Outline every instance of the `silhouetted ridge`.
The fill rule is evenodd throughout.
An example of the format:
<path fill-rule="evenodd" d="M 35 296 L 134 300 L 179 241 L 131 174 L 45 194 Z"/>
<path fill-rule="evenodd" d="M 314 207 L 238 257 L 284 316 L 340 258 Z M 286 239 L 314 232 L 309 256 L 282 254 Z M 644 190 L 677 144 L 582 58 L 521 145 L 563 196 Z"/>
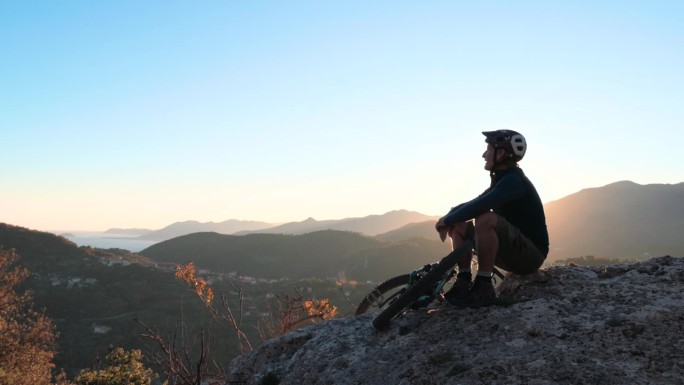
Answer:
<path fill-rule="evenodd" d="M 684 254 L 684 243 L 681 236 L 684 223 L 684 183 L 674 184 L 658 184 L 640 185 L 626 180 L 597 188 L 585 189 L 556 201 L 547 203 L 545 207 L 551 243 L 550 258 L 554 260 L 585 255 L 604 256 L 614 258 L 640 258 L 651 255 L 672 254 Z"/>
<path fill-rule="evenodd" d="M 12 249 L 21 250 L 24 264 L 35 266 L 45 262 L 49 259 L 55 260 L 76 259 L 82 257 L 83 253 L 76 244 L 64 237 L 56 235 L 52 233 L 32 230 L 26 228 L 0 223 L 0 245 L 6 249 Z"/>
<path fill-rule="evenodd" d="M 347 231 L 325 230 L 298 235 L 272 234 L 252 234 L 240 236 L 211 233 L 196 233 L 158 243 L 142 251 L 141 254 L 159 261 L 177 263 L 186 263 L 191 259 L 199 268 L 225 272 L 236 272 L 257 277 L 292 278 L 325 277 L 343 274 L 349 279 L 366 280 L 383 280 L 390 274 L 403 273 L 425 263 L 432 262 L 442 257 L 448 250 L 448 246 L 435 240 L 407 241 L 387 243 L 378 239 Z"/>
<path fill-rule="evenodd" d="M 331 230 L 350 231 L 372 236 L 384 233 L 398 228 L 407 224 L 429 220 L 435 220 L 438 218 L 406 210 L 396 210 L 380 215 L 372 215 L 356 218 L 348 218 L 336 220 L 316 220 L 310 217 L 303 221 L 299 222 L 293 222 L 270 228 L 256 231 L 246 231 L 235 233 L 240 235 L 252 233 L 268 233 L 297 234 L 325 230 Z"/>
<path fill-rule="evenodd" d="M 177 222 L 158 230 L 150 232 L 140 236 L 139 239 L 157 240 L 161 241 L 188 234 L 200 232 L 215 232 L 223 234 L 233 234 L 243 231 L 264 229 L 275 226 L 269 223 L 254 221 L 228 220 L 221 222 L 207 222 L 189 221 Z"/>

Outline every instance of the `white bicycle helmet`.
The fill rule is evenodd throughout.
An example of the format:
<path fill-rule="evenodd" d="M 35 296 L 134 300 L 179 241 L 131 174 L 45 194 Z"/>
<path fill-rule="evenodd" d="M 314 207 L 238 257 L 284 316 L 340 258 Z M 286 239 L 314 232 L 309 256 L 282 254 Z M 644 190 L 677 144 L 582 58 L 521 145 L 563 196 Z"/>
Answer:
<path fill-rule="evenodd" d="M 486 142 L 492 145 L 496 149 L 504 149 L 506 152 L 509 159 L 515 162 L 521 161 L 526 152 L 527 144 L 523 135 L 513 130 L 499 130 L 495 131 L 488 131 L 482 132 L 486 137 Z"/>

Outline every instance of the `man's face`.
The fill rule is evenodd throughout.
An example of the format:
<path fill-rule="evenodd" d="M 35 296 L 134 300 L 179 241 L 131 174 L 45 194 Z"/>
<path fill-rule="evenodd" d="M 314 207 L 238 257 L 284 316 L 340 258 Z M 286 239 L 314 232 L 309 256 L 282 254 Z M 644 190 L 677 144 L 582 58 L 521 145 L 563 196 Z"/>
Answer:
<path fill-rule="evenodd" d="M 485 161 L 485 164 L 484 169 L 491 172 L 494 166 L 495 157 L 497 153 L 497 152 L 494 147 L 490 144 L 488 144 L 487 147 L 486 151 L 483 153 L 483 157 Z"/>

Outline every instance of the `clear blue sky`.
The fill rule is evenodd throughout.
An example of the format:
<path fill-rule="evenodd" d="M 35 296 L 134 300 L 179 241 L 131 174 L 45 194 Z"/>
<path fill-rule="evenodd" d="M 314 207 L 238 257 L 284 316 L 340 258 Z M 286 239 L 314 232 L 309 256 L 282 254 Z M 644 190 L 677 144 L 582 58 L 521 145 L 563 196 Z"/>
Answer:
<path fill-rule="evenodd" d="M 505 128 L 521 131 L 529 141 L 528 156 L 520 163 L 547 203 L 580 190 L 627 179 L 641 184 L 684 182 L 680 142 L 684 141 L 684 1 L 82 1 L 2 1 L 0 9 L 0 221 L 41 230 L 102 230 L 112 227 L 160 228 L 180 220 L 218 221 L 237 219 L 277 222 L 358 217 L 403 208 L 436 216 L 481 192 L 488 185 L 488 173 L 482 169 L 483 131 Z"/>

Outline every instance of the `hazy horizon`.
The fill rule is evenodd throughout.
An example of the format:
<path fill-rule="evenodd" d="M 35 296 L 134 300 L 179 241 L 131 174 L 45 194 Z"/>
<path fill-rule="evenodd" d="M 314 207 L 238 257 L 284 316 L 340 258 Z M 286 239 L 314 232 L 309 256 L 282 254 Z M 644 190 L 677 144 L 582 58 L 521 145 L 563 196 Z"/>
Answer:
<path fill-rule="evenodd" d="M 0 221 L 43 231 L 104 231 L 110 228 L 161 228 L 179 221 L 219 222 L 231 219 L 284 223 L 313 218 L 324 220 L 377 215 L 400 208 L 436 216 L 484 191 L 490 181 L 482 160 L 485 130 L 514 129 L 526 135 L 530 149 L 520 165 L 534 183 L 545 204 L 584 189 L 626 180 L 641 184 L 682 182 L 681 167 L 673 144 L 684 138 L 680 127 L 684 119 L 684 3 L 675 1 L 550 3 L 542 1 L 442 2 L 235 2 L 171 3 L 152 0 L 147 2 L 14 2 L 2 5 L 0 32 L 5 55 L 0 64 L 0 176 Z"/>
<path fill-rule="evenodd" d="M 193 219 L 184 219 L 175 221 L 158 228 L 143 228 L 121 227 L 110 227 L 102 229 L 93 230 L 71 229 L 33 229 L 35 230 L 51 232 L 56 234 L 71 233 L 76 233 L 80 236 L 97 235 L 104 234 L 108 231 L 115 230 L 123 230 L 128 231 L 125 233 L 113 233 L 109 235 L 112 237 L 119 237 L 126 238 L 132 234 L 132 230 L 138 230 L 137 235 L 141 235 L 147 232 L 160 230 L 174 224 L 189 222 L 195 222 L 205 224 L 212 223 L 216 224 L 228 221 L 243 221 L 248 222 L 252 219 L 228 218 L 215 221 L 201 221 Z M 289 223 L 298 223 L 313 219 L 320 222 L 327 221 L 334 221 L 346 219 L 383 215 L 390 212 L 403 210 L 415 212 L 417 211 L 400 208 L 380 213 L 369 213 L 356 217 L 324 218 L 316 218 L 304 215 L 297 219 L 291 221 L 283 222 L 255 221 L 266 223 L 275 227 Z M 637 183 L 625 180 L 612 182 L 601 186 L 589 186 L 578 190 L 558 199 L 543 202 L 544 205 L 551 203 L 577 193 L 583 190 L 588 189 L 600 188 L 619 183 L 625 182 L 632 183 Z M 684 181 L 669 184 L 663 183 L 643 184 L 637 184 L 642 186 L 651 185 L 675 185 L 684 183 Z M 417 213 L 429 216 L 440 216 L 436 214 L 417 212 Z"/>

